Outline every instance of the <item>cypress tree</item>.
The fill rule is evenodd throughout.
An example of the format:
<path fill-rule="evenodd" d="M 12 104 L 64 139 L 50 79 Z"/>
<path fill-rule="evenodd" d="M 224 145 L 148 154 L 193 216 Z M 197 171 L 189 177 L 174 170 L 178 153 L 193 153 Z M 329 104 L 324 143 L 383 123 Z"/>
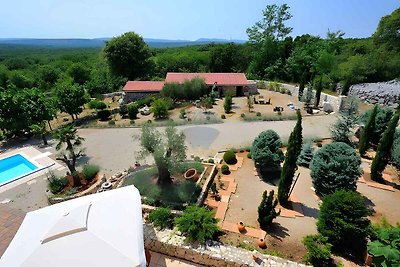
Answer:
<path fill-rule="evenodd" d="M 278 212 L 275 209 L 278 203 L 278 199 L 274 199 L 274 190 L 272 190 L 268 195 L 268 191 L 264 191 L 262 196 L 262 200 L 258 208 L 258 221 L 260 225 L 260 228 L 265 230 L 280 213 L 280 209 Z"/>
<path fill-rule="evenodd" d="M 301 115 L 299 109 L 297 112 L 297 121 L 296 125 L 291 134 L 289 138 L 289 142 L 287 151 L 285 157 L 285 159 L 282 170 L 278 190 L 278 200 L 283 206 L 288 204 L 289 194 L 293 181 L 294 175 L 297 169 L 297 160 L 301 151 L 302 143 L 302 124 L 301 126 L 302 120 Z"/>
<path fill-rule="evenodd" d="M 304 76 L 306 75 L 303 74 L 300 80 L 299 90 L 298 97 L 299 101 L 301 101 L 303 96 L 305 85 L 305 80 Z"/>
<path fill-rule="evenodd" d="M 370 141 L 374 132 L 376 116 L 378 111 L 378 105 L 375 105 L 373 110 L 365 126 L 359 141 L 359 151 L 361 155 L 364 155 L 368 149 Z"/>
<path fill-rule="evenodd" d="M 377 181 L 382 180 L 382 173 L 387 165 L 390 158 L 390 153 L 394 140 L 396 129 L 399 119 L 399 115 L 397 112 L 392 118 L 387 127 L 379 143 L 376 154 L 372 162 L 371 167 L 371 176 L 372 180 Z"/>
<path fill-rule="evenodd" d="M 322 87 L 322 77 L 320 77 L 316 82 L 315 86 L 316 88 L 316 92 L 315 107 L 318 107 L 319 105 L 321 94 L 323 88 Z"/>

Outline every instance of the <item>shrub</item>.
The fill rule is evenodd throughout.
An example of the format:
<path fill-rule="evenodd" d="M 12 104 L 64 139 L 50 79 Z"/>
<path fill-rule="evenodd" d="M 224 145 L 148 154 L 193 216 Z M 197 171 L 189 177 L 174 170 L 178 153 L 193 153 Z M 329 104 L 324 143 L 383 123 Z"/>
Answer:
<path fill-rule="evenodd" d="M 100 167 L 96 165 L 87 164 L 83 166 L 83 168 L 82 172 L 85 177 L 86 180 L 88 181 L 92 181 L 99 171 L 100 169 Z"/>
<path fill-rule="evenodd" d="M 226 118 L 225 114 L 222 114 L 221 117 L 221 119 L 226 119 Z"/>
<path fill-rule="evenodd" d="M 361 155 L 364 155 L 368 149 L 371 141 L 373 137 L 375 130 L 375 125 L 376 117 L 378 110 L 378 105 L 375 105 L 373 110 L 367 121 L 367 122 L 362 132 L 359 142 L 359 151 Z"/>
<path fill-rule="evenodd" d="M 166 100 L 162 99 L 157 99 L 152 102 L 151 107 L 153 114 L 154 118 L 159 119 L 168 117 L 168 104 Z"/>
<path fill-rule="evenodd" d="M 322 141 L 316 141 L 317 148 L 318 147 L 322 147 Z"/>
<path fill-rule="evenodd" d="M 189 241 L 197 241 L 203 243 L 208 239 L 212 239 L 219 230 L 219 228 L 217 225 L 217 219 L 214 218 L 214 213 L 206 208 L 202 207 L 194 206 L 188 206 L 183 212 L 181 217 L 176 218 L 174 222 L 179 231 L 184 234 Z"/>
<path fill-rule="evenodd" d="M 155 226 L 160 228 L 161 229 L 170 228 L 172 225 L 172 221 L 173 223 L 172 217 L 171 210 L 167 208 L 156 208 L 156 209 L 152 211 L 149 215 L 149 219 L 154 225 Z"/>
<path fill-rule="evenodd" d="M 323 195 L 330 194 L 340 189 L 355 191 L 357 187 L 357 181 L 362 173 L 360 166 L 361 162 L 360 156 L 356 153 L 354 149 L 345 143 L 337 142 L 326 145 L 315 153 L 310 165 L 312 181 L 315 189 L 317 193 Z"/>
<path fill-rule="evenodd" d="M 304 237 L 302 241 L 305 246 L 307 250 L 307 253 L 304 259 L 305 259 L 306 263 L 310 264 L 313 266 L 320 267 L 327 266 L 331 266 L 332 261 L 331 256 L 331 251 L 332 245 L 326 242 L 328 239 L 320 234 L 314 235 L 308 235 Z"/>
<path fill-rule="evenodd" d="M 138 108 L 139 110 L 139 106 L 135 103 L 131 103 L 133 104 L 128 105 L 127 110 L 128 108 L 128 116 L 130 120 L 133 120 L 137 118 L 137 114 L 139 113 Z"/>
<path fill-rule="evenodd" d="M 104 110 L 98 110 L 97 113 L 98 118 L 102 121 L 107 120 L 111 115 L 111 111 L 107 109 L 102 109 Z"/>
<path fill-rule="evenodd" d="M 272 190 L 268 195 L 268 191 L 264 191 L 262 196 L 262 200 L 258 207 L 258 221 L 260 225 L 261 229 L 266 230 L 267 228 L 278 215 L 279 217 L 280 211 L 279 209 L 278 213 L 275 209 L 278 203 L 278 200 L 274 198 L 274 190 Z"/>
<path fill-rule="evenodd" d="M 208 163 L 214 163 L 214 159 L 210 158 L 209 160 L 208 158 Z"/>
<path fill-rule="evenodd" d="M 239 116 L 241 116 L 241 118 L 245 118 L 247 116 L 243 113 Z"/>
<path fill-rule="evenodd" d="M 102 101 L 97 100 L 94 100 L 90 101 L 88 105 L 90 109 L 94 109 L 101 110 L 108 108 L 107 107 L 106 103 L 105 103 Z"/>
<path fill-rule="evenodd" d="M 313 158 L 314 154 L 313 148 L 310 142 L 305 144 L 303 144 L 302 149 L 297 161 L 297 164 L 304 167 L 309 168 L 309 166 Z"/>
<path fill-rule="evenodd" d="M 377 105 L 377 109 L 375 117 L 375 122 L 372 128 L 373 128 L 370 141 L 374 144 L 377 145 L 390 120 L 393 115 L 393 112 L 391 108 L 383 108 Z M 359 121 L 362 124 L 366 125 L 368 121 L 371 117 L 371 114 L 374 113 L 374 109 L 370 109 L 364 113 L 360 116 Z"/>
<path fill-rule="evenodd" d="M 283 145 L 279 136 L 275 131 L 271 130 L 267 130 L 259 134 L 255 139 L 252 145 L 251 152 L 252 158 L 257 166 L 263 169 L 268 168 L 278 168 L 283 160 L 283 154 L 280 148 Z"/>
<path fill-rule="evenodd" d="M 132 125 L 135 124 L 135 120 L 130 120 L 130 122 L 128 122 Z"/>
<path fill-rule="evenodd" d="M 391 225 L 385 226 L 381 226 L 373 230 L 375 231 L 373 239 L 372 237 L 372 242 L 369 242 L 367 246 L 369 255 L 370 253 L 373 257 L 373 262 L 374 266 L 400 266 L 400 224 L 398 224 L 397 227 Z"/>
<path fill-rule="evenodd" d="M 232 103 L 233 105 L 232 98 L 232 97 L 228 95 L 229 96 L 225 96 L 224 103 L 224 109 L 225 113 L 230 113 L 232 109 Z"/>
<path fill-rule="evenodd" d="M 110 120 L 108 123 L 108 125 L 113 126 L 117 123 L 113 120 Z"/>
<path fill-rule="evenodd" d="M 325 196 L 320 207 L 320 212 L 317 227 L 319 233 L 326 237 L 335 250 L 361 256 L 364 252 L 366 248 L 366 240 L 370 233 L 370 222 L 367 216 L 371 214 L 366 205 L 363 196 L 356 192 L 340 190 L 332 194 Z"/>
<path fill-rule="evenodd" d="M 180 112 L 179 118 L 181 119 L 185 119 L 186 112 L 185 109 L 181 109 Z"/>
<path fill-rule="evenodd" d="M 247 158 L 252 159 L 251 152 L 248 152 L 247 154 Z"/>
<path fill-rule="evenodd" d="M 57 194 L 63 191 L 64 188 L 68 185 L 68 181 L 66 177 L 56 177 L 54 173 L 51 171 L 50 171 L 45 175 L 47 175 L 48 183 L 48 187 L 51 193 L 53 194 Z"/>
<path fill-rule="evenodd" d="M 222 174 L 228 175 L 229 173 L 230 175 L 230 171 L 228 165 L 225 165 L 225 164 L 221 166 L 221 170 Z"/>
<path fill-rule="evenodd" d="M 237 159 L 234 151 L 233 150 L 229 150 L 224 153 L 223 158 L 225 162 L 226 163 L 230 165 L 233 165 L 237 163 Z"/>
<path fill-rule="evenodd" d="M 257 117 L 261 117 L 261 113 L 259 112 L 257 112 L 256 115 Z"/>
<path fill-rule="evenodd" d="M 122 117 L 124 117 L 128 115 L 128 105 L 124 104 L 122 104 L 121 106 L 120 104 L 119 113 L 121 116 Z"/>

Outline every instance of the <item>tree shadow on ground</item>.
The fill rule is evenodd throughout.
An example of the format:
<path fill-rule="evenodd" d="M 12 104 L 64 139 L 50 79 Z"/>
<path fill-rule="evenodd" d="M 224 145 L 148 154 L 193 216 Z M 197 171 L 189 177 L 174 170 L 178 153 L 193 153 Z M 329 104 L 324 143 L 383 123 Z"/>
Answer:
<path fill-rule="evenodd" d="M 373 201 L 367 197 L 363 195 L 364 201 L 368 209 L 370 210 L 371 214 L 374 214 L 376 212 L 374 206 L 375 208 L 375 205 Z"/>
<path fill-rule="evenodd" d="M 270 170 L 265 170 L 257 169 L 257 172 L 261 180 L 264 181 L 264 182 L 274 186 L 277 186 L 279 182 L 281 171 L 280 169 Z"/>
<path fill-rule="evenodd" d="M 267 233 L 273 237 L 281 241 L 284 238 L 290 235 L 287 228 L 276 222 L 273 222 L 267 229 Z"/>
<path fill-rule="evenodd" d="M 313 208 L 308 206 L 303 203 L 302 202 L 302 207 L 304 216 L 309 217 L 311 217 L 317 219 L 319 216 L 319 209 Z"/>

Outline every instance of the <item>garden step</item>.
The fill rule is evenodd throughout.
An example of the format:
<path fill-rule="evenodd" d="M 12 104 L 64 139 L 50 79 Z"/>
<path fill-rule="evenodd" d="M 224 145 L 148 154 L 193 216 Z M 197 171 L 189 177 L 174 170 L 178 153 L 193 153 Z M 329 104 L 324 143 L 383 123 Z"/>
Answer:
<path fill-rule="evenodd" d="M 219 204 L 217 208 L 217 211 L 215 215 L 215 218 L 219 219 L 224 220 L 226 212 L 228 207 L 228 203 L 223 202 L 219 202 Z"/>

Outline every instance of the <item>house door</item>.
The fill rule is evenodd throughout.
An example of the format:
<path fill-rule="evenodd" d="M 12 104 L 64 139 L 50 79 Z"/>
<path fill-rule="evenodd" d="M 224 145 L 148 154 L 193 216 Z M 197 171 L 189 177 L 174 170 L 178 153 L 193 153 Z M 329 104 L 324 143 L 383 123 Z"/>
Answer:
<path fill-rule="evenodd" d="M 237 86 L 236 89 L 236 96 L 239 96 L 237 97 L 242 96 L 244 95 L 243 90 L 243 86 Z"/>

